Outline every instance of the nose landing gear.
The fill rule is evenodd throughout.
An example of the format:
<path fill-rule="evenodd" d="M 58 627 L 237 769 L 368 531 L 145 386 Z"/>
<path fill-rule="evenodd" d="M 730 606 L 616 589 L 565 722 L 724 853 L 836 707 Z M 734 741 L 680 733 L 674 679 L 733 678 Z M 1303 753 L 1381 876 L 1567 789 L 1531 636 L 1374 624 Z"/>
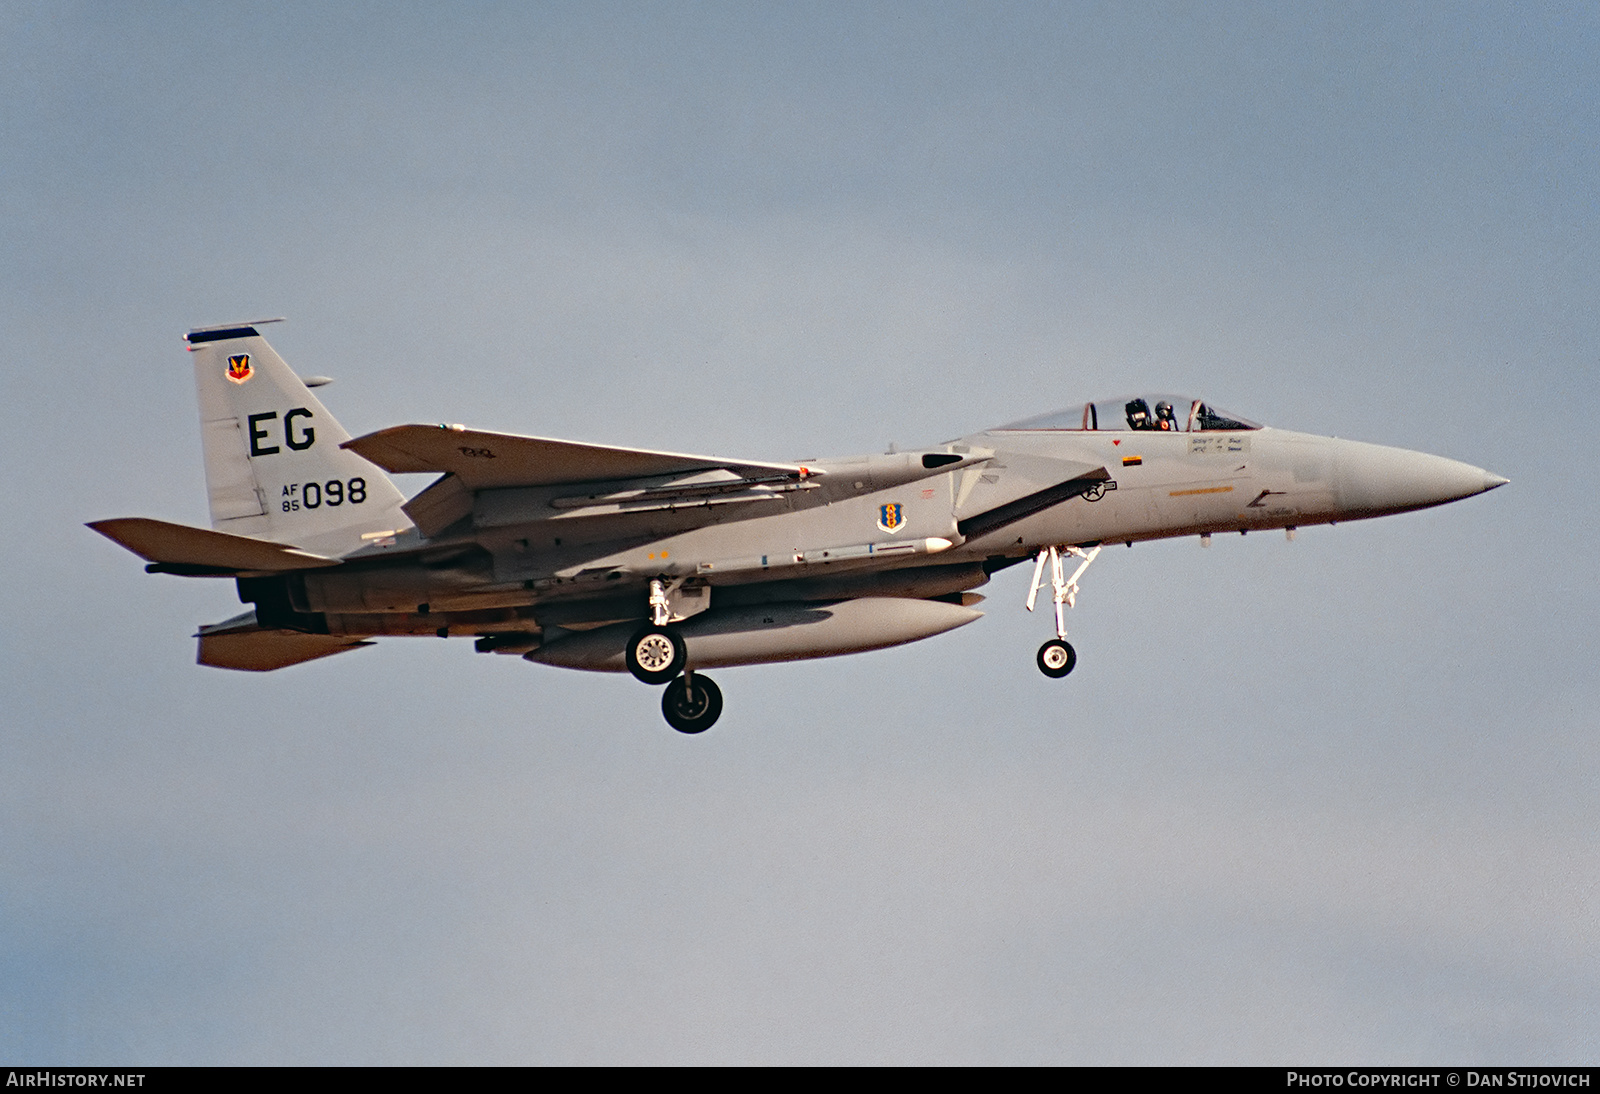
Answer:
<path fill-rule="evenodd" d="M 1041 672 L 1052 678 L 1060 678 L 1069 674 L 1075 666 L 1077 658 L 1075 651 L 1071 644 L 1061 639 L 1054 639 L 1042 644 L 1037 655 L 1037 663 Z"/>
<path fill-rule="evenodd" d="M 1039 552 L 1026 605 L 1028 611 L 1033 612 L 1037 596 L 1042 586 L 1046 562 L 1050 564 L 1050 583 L 1052 587 L 1057 637 L 1041 645 L 1036 660 L 1041 673 L 1053 678 L 1065 677 L 1074 669 L 1077 658 L 1075 651 L 1066 640 L 1065 610 L 1075 605 L 1075 598 L 1079 588 L 1078 580 L 1101 551 L 1101 546 L 1097 545 L 1086 551 L 1076 546 L 1049 547 Z M 1062 554 L 1070 554 L 1083 560 L 1069 578 L 1063 576 Z"/>

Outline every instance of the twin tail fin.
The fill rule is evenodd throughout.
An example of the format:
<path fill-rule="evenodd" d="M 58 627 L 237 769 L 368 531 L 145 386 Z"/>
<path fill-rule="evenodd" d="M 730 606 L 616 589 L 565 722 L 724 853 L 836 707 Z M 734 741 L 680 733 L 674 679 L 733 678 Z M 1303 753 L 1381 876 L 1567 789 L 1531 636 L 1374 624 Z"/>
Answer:
<path fill-rule="evenodd" d="M 325 556 L 342 556 L 412 525 L 401 509 L 404 497 L 375 464 L 339 446 L 351 437 L 261 335 L 257 323 L 191 330 L 185 338 L 194 363 L 212 527 L 216 531 L 288 544 Z"/>

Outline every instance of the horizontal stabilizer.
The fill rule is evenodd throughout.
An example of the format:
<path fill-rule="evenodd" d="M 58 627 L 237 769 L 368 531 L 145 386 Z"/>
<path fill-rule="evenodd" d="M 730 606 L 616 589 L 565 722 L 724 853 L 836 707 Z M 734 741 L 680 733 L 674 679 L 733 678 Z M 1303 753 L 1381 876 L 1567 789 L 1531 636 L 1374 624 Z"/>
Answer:
<path fill-rule="evenodd" d="M 412 425 L 393 426 L 346 442 L 342 445 L 391 473 L 443 473 L 456 475 L 468 490 L 551 485 L 642 478 L 724 468 L 747 477 L 771 476 L 776 473 L 798 477 L 818 473 L 790 464 L 727 460 L 713 457 L 604 446 L 545 438 L 469 430 L 452 426 Z"/>
<path fill-rule="evenodd" d="M 310 553 L 287 545 L 146 518 L 120 518 L 93 522 L 87 526 L 168 572 L 196 574 L 227 574 L 243 572 L 271 572 L 317 568 L 339 564 L 340 560 Z"/>
<path fill-rule="evenodd" d="M 357 637 L 309 634 L 281 629 L 262 629 L 254 623 L 253 613 L 215 626 L 202 626 L 199 636 L 197 664 L 244 671 L 265 672 L 328 656 L 375 643 Z"/>

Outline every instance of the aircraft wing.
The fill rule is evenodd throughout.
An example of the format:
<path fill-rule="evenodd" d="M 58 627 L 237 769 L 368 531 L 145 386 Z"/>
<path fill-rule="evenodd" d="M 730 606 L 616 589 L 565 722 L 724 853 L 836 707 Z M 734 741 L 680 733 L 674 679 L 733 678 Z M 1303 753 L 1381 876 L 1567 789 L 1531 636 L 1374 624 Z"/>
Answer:
<path fill-rule="evenodd" d="M 549 486 L 589 482 L 647 478 L 726 468 L 744 478 L 769 478 L 777 474 L 798 477 L 814 473 L 797 465 L 722 459 L 715 457 L 596 445 L 546 438 L 470 430 L 454 426 L 409 425 L 395 426 L 353 439 L 342 444 L 390 473 L 452 473 L 468 491 L 509 487 Z"/>
<path fill-rule="evenodd" d="M 147 518 L 120 518 L 93 522 L 87 526 L 152 563 L 151 571 L 191 575 L 230 575 L 242 572 L 277 572 L 339 565 L 340 560 L 306 552 L 292 546 Z"/>
<path fill-rule="evenodd" d="M 264 629 L 258 625 L 253 610 L 219 624 L 201 626 L 198 636 L 197 664 L 246 671 L 265 672 L 374 644 L 360 637 L 310 634 L 281 629 Z"/>

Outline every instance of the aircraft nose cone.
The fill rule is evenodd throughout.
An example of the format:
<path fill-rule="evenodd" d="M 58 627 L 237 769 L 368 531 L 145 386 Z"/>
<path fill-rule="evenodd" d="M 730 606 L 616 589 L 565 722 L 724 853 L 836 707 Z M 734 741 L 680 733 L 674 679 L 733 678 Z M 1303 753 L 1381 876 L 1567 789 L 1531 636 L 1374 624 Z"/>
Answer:
<path fill-rule="evenodd" d="M 1429 454 L 1339 439 L 1335 444 L 1336 487 L 1339 506 L 1349 516 L 1370 516 L 1424 508 L 1479 494 L 1510 481 L 1467 463 Z"/>

